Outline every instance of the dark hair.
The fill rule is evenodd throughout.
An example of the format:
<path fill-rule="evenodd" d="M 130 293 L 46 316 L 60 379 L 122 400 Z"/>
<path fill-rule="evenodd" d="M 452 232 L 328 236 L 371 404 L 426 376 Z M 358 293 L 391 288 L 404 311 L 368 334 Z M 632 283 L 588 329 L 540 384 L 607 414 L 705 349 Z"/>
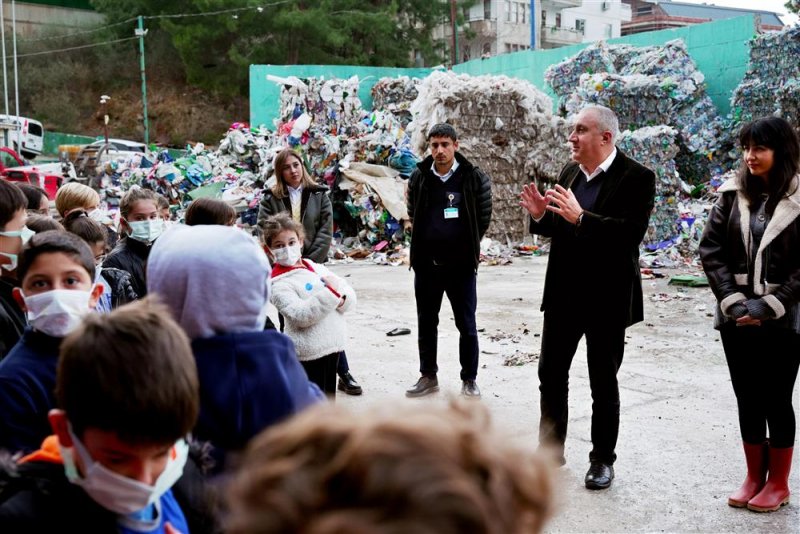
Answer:
<path fill-rule="evenodd" d="M 148 200 L 153 201 L 157 209 L 158 207 L 158 200 L 155 192 L 151 190 L 138 187 L 133 187 L 126 192 L 121 199 L 119 205 L 121 216 L 127 220 L 127 218 L 133 208 L 133 206 L 137 201 Z"/>
<path fill-rule="evenodd" d="M 438 123 L 431 127 L 429 131 L 426 139 L 430 140 L 433 137 L 447 137 L 453 140 L 454 142 L 458 140 L 457 134 L 455 128 L 451 125 L 447 123 Z"/>
<path fill-rule="evenodd" d="M 219 225 L 232 226 L 236 219 L 236 210 L 226 202 L 221 200 L 209 198 L 200 198 L 190 203 L 185 215 L 185 224 L 189 226 L 202 225 Z"/>
<path fill-rule="evenodd" d="M 32 210 L 39 210 L 41 204 L 42 198 L 47 198 L 49 203 L 49 197 L 44 189 L 38 186 L 32 184 L 22 183 L 17 185 L 27 198 L 27 209 Z"/>
<path fill-rule="evenodd" d="M 788 189 L 793 185 L 800 166 L 800 141 L 797 133 L 785 119 L 778 117 L 770 116 L 757 119 L 743 126 L 739 135 L 739 144 L 743 149 L 749 146 L 765 146 L 773 151 L 773 164 L 766 183 L 761 179 L 752 175 L 745 163 L 741 164 L 738 177 L 744 193 L 750 204 L 765 188 L 769 196 L 765 208 L 768 213 L 772 213 L 780 199 L 795 192 Z"/>
<path fill-rule="evenodd" d="M 355 416 L 335 404 L 320 404 L 307 409 L 281 424 L 268 428 L 250 441 L 227 497 L 230 509 L 226 532 L 233 534 L 277 534 L 287 532 L 394 534 L 398 533 L 451 534 L 472 533 L 495 534 L 539 533 L 553 509 L 554 468 L 543 454 L 527 452 L 490 427 L 488 410 L 480 405 L 467 406 L 464 400 L 459 406 L 411 406 L 374 409 Z"/>
<path fill-rule="evenodd" d="M 310 175 L 300 154 L 291 148 L 286 148 L 276 155 L 274 162 L 275 185 L 271 189 L 272 194 L 277 198 L 281 199 L 288 196 L 288 189 L 282 177 L 283 169 L 289 165 L 289 158 L 295 158 L 301 163 L 303 174 L 301 185 L 304 187 L 313 187 L 317 185 L 313 178 Z"/>
<path fill-rule="evenodd" d="M 25 226 L 37 233 L 53 230 L 60 231 L 66 231 L 63 225 L 51 217 L 37 213 L 29 213 L 26 219 Z"/>
<path fill-rule="evenodd" d="M 56 384 L 56 397 L 79 439 L 88 427 L 115 433 L 124 443 L 156 445 L 173 443 L 190 432 L 196 422 L 199 411 L 199 384 L 196 366 L 189 340 L 165 307 L 150 297 L 124 306 L 106 315 L 89 314 L 78 328 L 64 339 L 61 345 Z"/>
<path fill-rule="evenodd" d="M 74 210 L 69 213 L 63 222 L 65 229 L 69 232 L 78 236 L 91 246 L 101 241 L 105 243 L 107 239 L 107 232 L 101 224 L 90 218 L 85 210 Z"/>
<path fill-rule="evenodd" d="M 281 212 L 267 218 L 262 225 L 262 235 L 263 243 L 270 247 L 274 238 L 283 231 L 290 230 L 295 232 L 301 242 L 305 239 L 305 234 L 303 225 L 293 219 L 289 213 L 285 212 Z"/>
<path fill-rule="evenodd" d="M 62 253 L 70 257 L 87 271 L 91 280 L 95 280 L 95 263 L 94 256 L 88 244 L 78 237 L 68 232 L 51 230 L 33 235 L 23 248 L 18 260 L 17 274 L 18 280 L 22 283 L 30 267 L 40 255 L 50 253 Z"/>
<path fill-rule="evenodd" d="M 5 226 L 14 218 L 18 211 L 26 209 L 27 203 L 27 199 L 20 188 L 13 184 L 4 180 L 0 179 L 0 231 L 5 229 Z"/>

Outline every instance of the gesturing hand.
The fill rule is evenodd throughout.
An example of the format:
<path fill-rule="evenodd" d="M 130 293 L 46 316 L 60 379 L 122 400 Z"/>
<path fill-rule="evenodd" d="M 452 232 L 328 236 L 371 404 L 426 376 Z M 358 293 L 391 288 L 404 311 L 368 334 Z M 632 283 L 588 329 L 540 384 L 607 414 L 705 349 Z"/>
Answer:
<path fill-rule="evenodd" d="M 520 196 L 520 205 L 528 211 L 534 219 L 539 219 L 544 215 L 548 201 L 538 190 L 535 184 L 533 183 L 524 186 Z"/>
<path fill-rule="evenodd" d="M 554 189 L 547 191 L 545 195 L 546 205 L 546 209 L 554 212 L 560 215 L 566 220 L 572 224 L 576 224 L 578 218 L 583 210 L 571 190 L 566 189 L 560 185 L 556 185 Z"/>

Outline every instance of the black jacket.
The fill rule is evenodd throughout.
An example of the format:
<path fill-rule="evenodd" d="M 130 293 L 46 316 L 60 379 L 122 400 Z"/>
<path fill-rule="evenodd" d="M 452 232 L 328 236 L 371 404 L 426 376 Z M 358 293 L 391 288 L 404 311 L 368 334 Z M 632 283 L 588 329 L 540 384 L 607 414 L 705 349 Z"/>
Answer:
<path fill-rule="evenodd" d="M 530 217 L 530 232 L 552 238 L 546 274 L 541 310 L 572 314 L 582 313 L 617 326 L 629 326 L 643 319 L 643 297 L 639 264 L 639 246 L 647 230 L 654 203 L 655 187 L 655 173 L 619 151 L 603 177 L 593 211 L 585 210 L 581 224 L 576 226 L 549 210 L 538 223 Z M 562 169 L 557 183 L 569 190 L 581 171 L 577 162 L 570 162 Z"/>
<path fill-rule="evenodd" d="M 474 268 L 477 272 L 480 257 L 480 242 L 490 225 L 492 212 L 492 194 L 490 178 L 477 167 L 473 165 L 459 153 L 455 153 L 455 157 L 459 164 L 456 173 L 462 173 L 464 181 L 464 205 L 466 210 L 474 255 Z M 428 180 L 440 180 L 431 170 L 434 160 L 432 156 L 428 156 L 425 160 L 419 163 L 409 179 L 407 201 L 407 210 L 412 223 L 416 220 L 420 210 L 428 209 L 430 186 Z M 415 236 L 419 235 L 417 226 L 413 224 L 412 229 L 410 256 L 410 266 L 415 268 Z"/>
<path fill-rule="evenodd" d="M 313 187 L 304 187 L 302 192 L 301 211 L 301 220 L 305 234 L 303 250 L 303 257 L 310 259 L 316 263 L 325 263 L 328 258 L 328 253 L 331 245 L 333 229 L 333 215 L 332 204 L 328 194 L 328 187 L 321 185 Z M 288 197 L 280 198 L 275 197 L 271 190 L 265 189 L 258 211 L 257 223 L 260 228 L 268 217 L 281 212 L 291 213 L 291 205 Z"/>
<path fill-rule="evenodd" d="M 800 302 L 800 197 L 800 177 L 796 177 L 789 196 L 778 203 L 767 225 L 759 250 L 752 250 L 750 232 L 750 212 L 748 203 L 736 179 L 729 180 L 717 190 L 720 196 L 709 214 L 698 250 L 710 286 L 718 301 L 718 310 L 715 326 L 734 319 L 727 313 L 733 304 L 745 299 L 762 298 L 773 312 L 773 319 L 767 323 L 792 329 L 800 334 L 800 318 L 797 307 Z"/>
<path fill-rule="evenodd" d="M 27 324 L 25 313 L 21 310 L 16 302 L 13 298 L 12 293 L 14 286 L 9 280 L 0 278 L 0 360 L 2 360 L 19 340 Z"/>
<path fill-rule="evenodd" d="M 103 263 L 104 268 L 114 268 L 126 271 L 131 274 L 131 284 L 135 293 L 140 299 L 147 295 L 147 290 L 145 274 L 146 266 L 152 244 L 146 244 L 136 240 L 126 237 L 118 242 L 117 246 L 108 255 Z"/>
<path fill-rule="evenodd" d="M 120 306 L 139 299 L 139 296 L 134 289 L 131 274 L 127 271 L 118 268 L 108 267 L 104 265 L 102 269 L 101 274 L 110 287 L 111 297 L 111 306 L 115 309 Z"/>

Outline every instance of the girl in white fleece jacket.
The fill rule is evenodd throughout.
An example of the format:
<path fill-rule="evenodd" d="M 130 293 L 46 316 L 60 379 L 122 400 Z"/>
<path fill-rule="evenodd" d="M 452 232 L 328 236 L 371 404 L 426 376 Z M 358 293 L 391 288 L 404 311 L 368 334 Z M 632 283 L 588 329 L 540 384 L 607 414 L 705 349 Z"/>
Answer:
<path fill-rule="evenodd" d="M 274 264 L 272 272 L 271 301 L 285 318 L 285 333 L 294 341 L 297 355 L 310 380 L 315 383 L 330 397 L 335 397 L 338 359 L 345 347 L 347 336 L 344 312 L 353 307 L 356 301 L 355 292 L 346 282 L 321 265 L 307 259 L 302 259 L 303 227 L 286 213 L 280 213 L 265 221 L 263 237 L 267 252 Z"/>

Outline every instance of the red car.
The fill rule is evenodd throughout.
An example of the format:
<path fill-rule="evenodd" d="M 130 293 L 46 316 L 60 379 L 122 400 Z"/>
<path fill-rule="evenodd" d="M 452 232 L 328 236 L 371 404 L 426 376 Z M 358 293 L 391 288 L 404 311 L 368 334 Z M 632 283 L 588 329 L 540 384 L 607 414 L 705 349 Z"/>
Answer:
<path fill-rule="evenodd" d="M 56 192 L 64 181 L 64 176 L 56 171 L 60 164 L 54 164 L 56 167 L 50 164 L 42 165 L 26 165 L 24 160 L 13 150 L 7 147 L 0 147 L 0 177 L 10 182 L 21 183 L 29 183 L 43 188 L 51 200 L 55 198 Z"/>

